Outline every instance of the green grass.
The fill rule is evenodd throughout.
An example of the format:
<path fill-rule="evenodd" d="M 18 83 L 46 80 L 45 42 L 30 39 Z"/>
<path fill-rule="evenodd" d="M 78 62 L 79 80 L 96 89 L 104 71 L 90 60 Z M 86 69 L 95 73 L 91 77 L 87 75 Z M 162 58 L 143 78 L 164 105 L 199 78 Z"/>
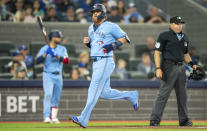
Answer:
<path fill-rule="evenodd" d="M 176 131 L 203 131 L 207 130 L 207 128 L 204 129 L 197 129 L 199 128 L 193 129 L 188 129 L 182 128 L 176 129 L 165 129 L 167 128 L 162 129 L 162 127 L 167 126 L 172 126 L 171 128 L 174 126 L 176 127 L 177 125 L 177 123 L 162 123 L 160 128 L 156 129 L 154 129 L 148 126 L 149 123 L 147 122 L 130 122 L 122 123 L 124 122 L 116 123 L 111 123 L 105 122 L 107 123 L 89 123 L 88 128 L 84 129 L 72 123 L 51 124 L 37 123 L 0 123 L 0 131 Z M 207 127 L 207 123 L 202 123 L 194 122 L 194 126 L 205 126 Z M 126 126 L 123 128 L 119 128 L 115 126 Z M 103 128 L 97 127 L 93 127 L 96 126 L 104 126 Z M 110 128 L 111 126 L 115 127 L 117 128 Z M 143 126 L 147 126 L 144 128 L 143 130 Z M 130 129 L 131 126 L 134 129 Z M 140 125 L 140 129 L 139 127 Z"/>

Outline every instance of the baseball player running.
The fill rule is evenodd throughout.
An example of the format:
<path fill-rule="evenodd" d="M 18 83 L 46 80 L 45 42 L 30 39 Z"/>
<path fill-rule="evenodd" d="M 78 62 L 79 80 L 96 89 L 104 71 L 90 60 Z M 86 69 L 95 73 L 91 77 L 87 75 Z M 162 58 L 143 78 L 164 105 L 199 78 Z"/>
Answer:
<path fill-rule="evenodd" d="M 113 50 L 117 49 L 121 46 L 126 43 L 130 43 L 130 41 L 126 33 L 116 24 L 106 21 L 106 8 L 101 4 L 94 4 L 92 11 L 91 9 L 92 17 L 94 23 L 89 27 L 88 32 L 89 37 L 84 37 L 83 42 L 85 44 L 90 48 L 90 54 L 91 58 L 93 61 L 93 71 L 92 78 L 88 91 L 88 96 L 86 105 L 80 116 L 76 117 L 76 116 L 69 115 L 70 120 L 84 128 L 86 128 L 92 111 L 98 100 L 99 96 L 104 99 L 123 99 L 127 100 L 132 103 L 133 106 L 135 111 L 137 111 L 139 107 L 138 102 L 138 91 L 120 91 L 113 89 L 111 89 L 110 84 L 110 76 L 113 71 L 115 66 L 113 58 Z"/>
<path fill-rule="evenodd" d="M 59 45 L 61 41 L 63 36 L 61 32 L 58 30 L 54 30 L 49 33 L 49 41 L 50 39 L 49 45 L 46 45 L 40 49 L 36 60 L 37 64 L 44 62 L 43 77 L 44 98 L 44 105 L 43 103 L 44 109 L 43 113 L 44 117 L 44 122 L 47 123 L 60 123 L 57 117 L 58 109 L 58 107 L 60 100 L 62 88 L 63 85 L 62 74 L 63 63 L 68 65 L 69 61 L 69 60 L 66 48 L 64 46 L 60 45 Z"/>

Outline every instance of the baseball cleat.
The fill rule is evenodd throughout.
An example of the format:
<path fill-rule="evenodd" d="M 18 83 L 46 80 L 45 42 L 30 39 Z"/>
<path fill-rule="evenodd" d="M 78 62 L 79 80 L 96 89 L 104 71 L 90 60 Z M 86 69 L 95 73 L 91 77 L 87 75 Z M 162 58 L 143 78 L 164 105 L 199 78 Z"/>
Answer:
<path fill-rule="evenodd" d="M 51 119 L 51 123 L 59 124 L 60 122 L 56 117 L 55 119 Z"/>
<path fill-rule="evenodd" d="M 160 122 L 158 121 L 150 120 L 150 126 L 160 126 Z"/>
<path fill-rule="evenodd" d="M 51 121 L 49 117 L 46 117 L 43 122 L 46 123 L 51 123 Z"/>
<path fill-rule="evenodd" d="M 137 111 L 139 110 L 139 105 L 140 105 L 138 93 L 137 91 L 137 103 L 133 105 L 134 110 Z"/>
<path fill-rule="evenodd" d="M 179 123 L 179 126 L 193 126 L 193 123 L 188 119 L 184 121 Z"/>
<path fill-rule="evenodd" d="M 68 117 L 70 121 L 71 119 L 73 123 L 77 124 L 83 128 L 86 128 L 86 126 L 84 126 L 81 124 L 76 116 L 69 115 Z"/>
<path fill-rule="evenodd" d="M 134 110 L 136 111 L 140 110 L 139 109 L 138 103 L 137 103 L 133 105 Z"/>

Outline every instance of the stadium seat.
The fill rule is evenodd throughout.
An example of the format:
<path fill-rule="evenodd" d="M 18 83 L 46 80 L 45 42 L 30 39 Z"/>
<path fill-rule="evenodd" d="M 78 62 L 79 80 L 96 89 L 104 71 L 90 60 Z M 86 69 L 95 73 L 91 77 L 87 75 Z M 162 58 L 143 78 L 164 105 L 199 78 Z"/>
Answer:
<path fill-rule="evenodd" d="M 43 76 L 43 74 L 42 73 L 38 73 L 37 75 L 36 73 L 36 79 L 41 80 Z"/>
<path fill-rule="evenodd" d="M 73 69 L 71 68 L 78 68 L 78 63 L 79 63 L 77 59 L 78 58 L 72 57 L 70 57 L 70 59 L 69 64 L 64 64 L 63 67 L 63 71 L 66 73 L 71 73 L 69 72 Z"/>
<path fill-rule="evenodd" d="M 10 79 L 14 76 L 12 74 L 8 73 L 0 73 L 0 79 Z"/>
<path fill-rule="evenodd" d="M 10 50 L 9 51 L 9 56 L 13 56 L 13 52 L 17 51 L 17 49 L 12 49 Z"/>
<path fill-rule="evenodd" d="M 111 80 L 120 80 L 120 76 L 117 74 L 112 74 L 110 77 Z"/>
<path fill-rule="evenodd" d="M 115 56 L 116 64 L 119 59 L 123 59 L 128 63 L 130 56 L 128 52 L 118 51 L 116 51 L 114 52 Z"/>
<path fill-rule="evenodd" d="M 37 57 L 36 56 L 38 52 L 45 44 L 45 42 L 31 42 L 29 46 L 30 52 L 30 53 L 33 57 Z"/>
<path fill-rule="evenodd" d="M 71 59 L 69 64 L 64 64 L 63 67 L 63 71 L 67 74 L 69 74 L 72 69 L 72 68 Z"/>
<path fill-rule="evenodd" d="M 34 77 L 36 78 L 40 77 L 37 75 L 42 74 L 43 70 L 43 64 L 38 64 L 40 65 L 35 65 L 34 68 Z"/>
<path fill-rule="evenodd" d="M 8 73 L 8 72 L 5 68 L 7 64 L 11 61 L 12 61 L 12 57 L 8 56 L 1 56 L 0 59 L 0 73 Z"/>
<path fill-rule="evenodd" d="M 69 79 L 70 75 L 69 73 L 64 73 L 63 75 L 63 79 Z"/>
<path fill-rule="evenodd" d="M 10 72 L 11 68 L 11 66 L 7 64 L 3 66 L 3 72 L 8 73 Z"/>
<path fill-rule="evenodd" d="M 76 57 L 77 56 L 76 53 L 76 49 L 74 45 L 70 44 L 66 44 L 62 45 L 65 46 L 67 50 L 69 56 Z"/>
<path fill-rule="evenodd" d="M 147 80 L 147 78 L 148 80 L 147 75 L 136 73 L 138 72 L 129 72 L 129 78 L 132 79 L 138 79 Z"/>
<path fill-rule="evenodd" d="M 84 50 L 76 50 L 76 57 L 79 57 L 80 55 L 83 51 Z"/>
<path fill-rule="evenodd" d="M 79 79 L 77 80 L 84 80 L 86 79 L 82 76 L 79 76 Z"/>
<path fill-rule="evenodd" d="M 202 64 L 206 67 L 207 67 L 207 53 L 203 53 L 203 55 L 202 53 L 200 59 Z"/>
<path fill-rule="evenodd" d="M 144 44 L 140 44 L 142 45 L 136 45 L 135 48 L 135 56 L 137 57 L 141 57 L 142 52 L 143 54 L 144 49 L 146 49 L 146 45 Z"/>
<path fill-rule="evenodd" d="M 129 66 L 128 70 L 131 71 L 136 71 L 137 70 L 137 66 L 138 64 L 141 60 L 141 58 L 130 58 L 129 61 L 128 66 L 129 64 L 128 68 Z"/>
<path fill-rule="evenodd" d="M 0 56 L 10 56 L 10 50 L 15 49 L 15 45 L 11 42 L 9 41 L 0 41 L 0 48 L 1 46 L 0 51 Z"/>
<path fill-rule="evenodd" d="M 73 67 L 72 68 L 78 67 L 78 63 L 79 63 L 77 59 L 78 58 L 72 57 L 70 57 L 70 60 L 69 65 Z"/>

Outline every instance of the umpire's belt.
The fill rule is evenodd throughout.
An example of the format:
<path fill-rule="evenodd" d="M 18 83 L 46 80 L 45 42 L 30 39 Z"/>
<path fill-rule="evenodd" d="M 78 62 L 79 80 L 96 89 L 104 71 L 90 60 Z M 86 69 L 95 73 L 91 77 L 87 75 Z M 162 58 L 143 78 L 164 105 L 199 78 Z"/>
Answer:
<path fill-rule="evenodd" d="M 106 58 L 111 57 L 113 56 L 92 56 L 91 59 L 94 63 L 95 62 L 101 60 L 102 58 Z"/>
<path fill-rule="evenodd" d="M 48 72 L 44 71 L 44 72 L 49 73 L 56 75 L 59 75 L 59 72 Z"/>
<path fill-rule="evenodd" d="M 177 62 L 170 60 L 165 60 L 166 63 L 173 64 L 179 66 L 183 65 L 185 63 L 182 61 Z"/>

